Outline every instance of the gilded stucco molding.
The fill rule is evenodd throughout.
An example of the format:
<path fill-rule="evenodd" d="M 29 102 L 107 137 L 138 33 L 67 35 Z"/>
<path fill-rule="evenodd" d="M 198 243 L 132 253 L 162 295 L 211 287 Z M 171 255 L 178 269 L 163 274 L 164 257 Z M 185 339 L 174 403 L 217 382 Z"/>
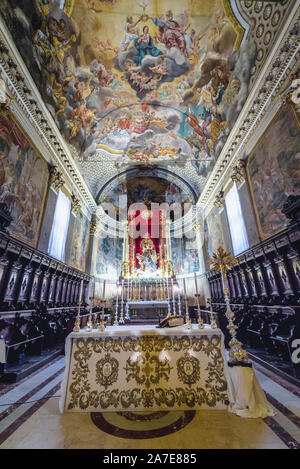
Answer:
<path fill-rule="evenodd" d="M 214 206 L 217 208 L 222 208 L 224 204 L 224 192 L 222 189 L 216 196 L 214 202 Z"/>
<path fill-rule="evenodd" d="M 98 236 L 100 230 L 99 221 L 96 213 L 93 213 L 91 217 L 90 224 L 90 235 Z"/>
<path fill-rule="evenodd" d="M 50 174 L 49 183 L 53 188 L 56 192 L 65 184 L 65 181 L 61 172 L 59 171 L 58 170 L 56 166 L 49 166 L 49 172 Z"/>
<path fill-rule="evenodd" d="M 239 187 L 246 178 L 246 165 L 245 160 L 241 159 L 237 161 L 237 163 L 232 169 L 231 177 L 232 181 L 236 183 Z"/>
<path fill-rule="evenodd" d="M 76 215 L 79 213 L 81 206 L 80 200 L 73 192 L 71 195 L 71 210 L 75 216 Z"/>
<path fill-rule="evenodd" d="M 2 19 L 0 17 L 0 66 L 6 75 L 8 86 L 15 102 L 36 130 L 52 159 L 62 173 L 71 188 L 71 192 L 76 193 L 91 212 L 96 206 L 92 193 L 96 194 L 109 178 L 119 172 L 113 165 L 111 156 L 104 160 L 104 152 L 99 155 L 99 162 L 83 161 L 78 154 L 73 153 L 72 148 L 66 144 L 42 99 L 19 53 L 9 37 L 11 37 Z M 211 202 L 229 174 L 237 159 L 241 157 L 243 149 L 253 135 L 270 105 L 276 96 L 276 92 L 286 73 L 297 54 L 298 40 L 297 16 L 299 9 L 296 1 L 278 35 L 279 28 L 275 29 L 277 37 L 276 42 L 261 68 L 257 82 L 251 90 L 247 100 L 208 180 L 198 175 L 192 166 L 191 162 L 187 162 L 185 168 L 179 168 L 180 173 L 190 181 L 192 185 L 203 192 L 198 202 L 200 206 L 204 207 Z M 264 2 L 252 2 L 254 10 L 253 18 L 261 13 L 255 11 L 256 5 Z M 250 30 L 249 35 L 255 30 L 256 37 L 260 26 L 256 21 L 255 28 Z M 249 11 L 252 3 L 248 0 L 245 4 Z M 88 185 L 83 176 L 87 177 Z M 267 47 L 271 48 L 272 41 Z"/>

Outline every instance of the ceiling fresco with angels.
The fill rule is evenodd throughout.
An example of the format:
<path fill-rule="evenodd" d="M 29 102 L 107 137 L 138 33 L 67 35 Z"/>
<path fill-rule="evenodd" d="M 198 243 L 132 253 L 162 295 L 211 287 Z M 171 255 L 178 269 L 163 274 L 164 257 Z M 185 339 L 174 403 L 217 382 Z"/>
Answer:
<path fill-rule="evenodd" d="M 55 123 L 68 144 L 86 164 L 99 154 L 108 153 L 116 168 L 133 165 L 185 167 L 189 162 L 199 176 L 208 177 L 247 98 L 251 70 L 256 60 L 256 46 L 250 41 L 242 42 L 243 30 L 233 18 L 229 0 L 9 0 L 1 0 L 0 11 Z"/>

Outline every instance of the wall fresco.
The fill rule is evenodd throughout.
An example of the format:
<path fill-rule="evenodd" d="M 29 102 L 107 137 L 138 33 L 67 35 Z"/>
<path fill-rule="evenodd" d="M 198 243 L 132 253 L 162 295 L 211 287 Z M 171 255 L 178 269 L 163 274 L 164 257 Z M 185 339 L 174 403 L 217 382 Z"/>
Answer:
<path fill-rule="evenodd" d="M 35 247 L 36 247 L 38 239 L 40 218 L 42 213 L 44 197 L 47 190 L 48 172 L 47 164 L 38 154 L 30 142 L 8 113 L 0 113 L 0 203 L 4 203 L 8 208 L 12 217 L 12 221 L 9 228 L 10 233 L 17 237 Z"/>

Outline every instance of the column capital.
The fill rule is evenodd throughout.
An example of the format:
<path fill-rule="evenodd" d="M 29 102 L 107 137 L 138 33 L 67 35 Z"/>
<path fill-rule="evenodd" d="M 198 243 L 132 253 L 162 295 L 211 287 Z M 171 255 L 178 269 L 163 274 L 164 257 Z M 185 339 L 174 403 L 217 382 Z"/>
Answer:
<path fill-rule="evenodd" d="M 90 222 L 90 234 L 93 235 L 97 235 L 99 232 L 99 221 L 96 215 L 97 214 L 92 214 Z"/>
<path fill-rule="evenodd" d="M 217 208 L 221 208 L 223 206 L 224 202 L 224 192 L 222 189 L 216 196 L 214 203 L 214 206 Z"/>
<path fill-rule="evenodd" d="M 246 178 L 246 164 L 245 160 L 241 159 L 240 158 L 237 162 L 237 164 L 232 168 L 232 172 L 231 177 L 232 181 L 236 182 L 237 186 L 239 186 Z"/>
<path fill-rule="evenodd" d="M 73 215 L 77 215 L 81 207 L 80 199 L 74 194 L 72 192 L 71 199 L 71 211 L 75 214 Z"/>
<path fill-rule="evenodd" d="M 49 183 L 53 188 L 56 192 L 65 184 L 65 179 L 64 181 L 62 172 L 58 171 L 57 166 L 49 166 L 49 170 L 50 176 Z"/>

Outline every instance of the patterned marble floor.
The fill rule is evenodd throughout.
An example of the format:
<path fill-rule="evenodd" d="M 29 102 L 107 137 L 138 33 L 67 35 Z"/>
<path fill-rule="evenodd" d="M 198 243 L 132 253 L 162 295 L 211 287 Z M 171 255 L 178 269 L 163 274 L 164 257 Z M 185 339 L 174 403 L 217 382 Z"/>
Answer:
<path fill-rule="evenodd" d="M 47 365 L 16 384 L 1 386 L 0 391 L 0 449 L 40 448 L 45 449 L 63 448 L 70 449 L 80 448 L 87 449 L 207 449 L 228 448 L 232 449 L 277 448 L 300 448 L 300 390 L 259 365 L 254 364 L 256 373 L 269 401 L 277 415 L 265 419 L 244 419 L 224 411 L 199 411 L 131 413 L 79 413 L 59 414 L 58 403 L 60 392 L 60 384 L 62 380 L 65 358 L 60 356 Z"/>

